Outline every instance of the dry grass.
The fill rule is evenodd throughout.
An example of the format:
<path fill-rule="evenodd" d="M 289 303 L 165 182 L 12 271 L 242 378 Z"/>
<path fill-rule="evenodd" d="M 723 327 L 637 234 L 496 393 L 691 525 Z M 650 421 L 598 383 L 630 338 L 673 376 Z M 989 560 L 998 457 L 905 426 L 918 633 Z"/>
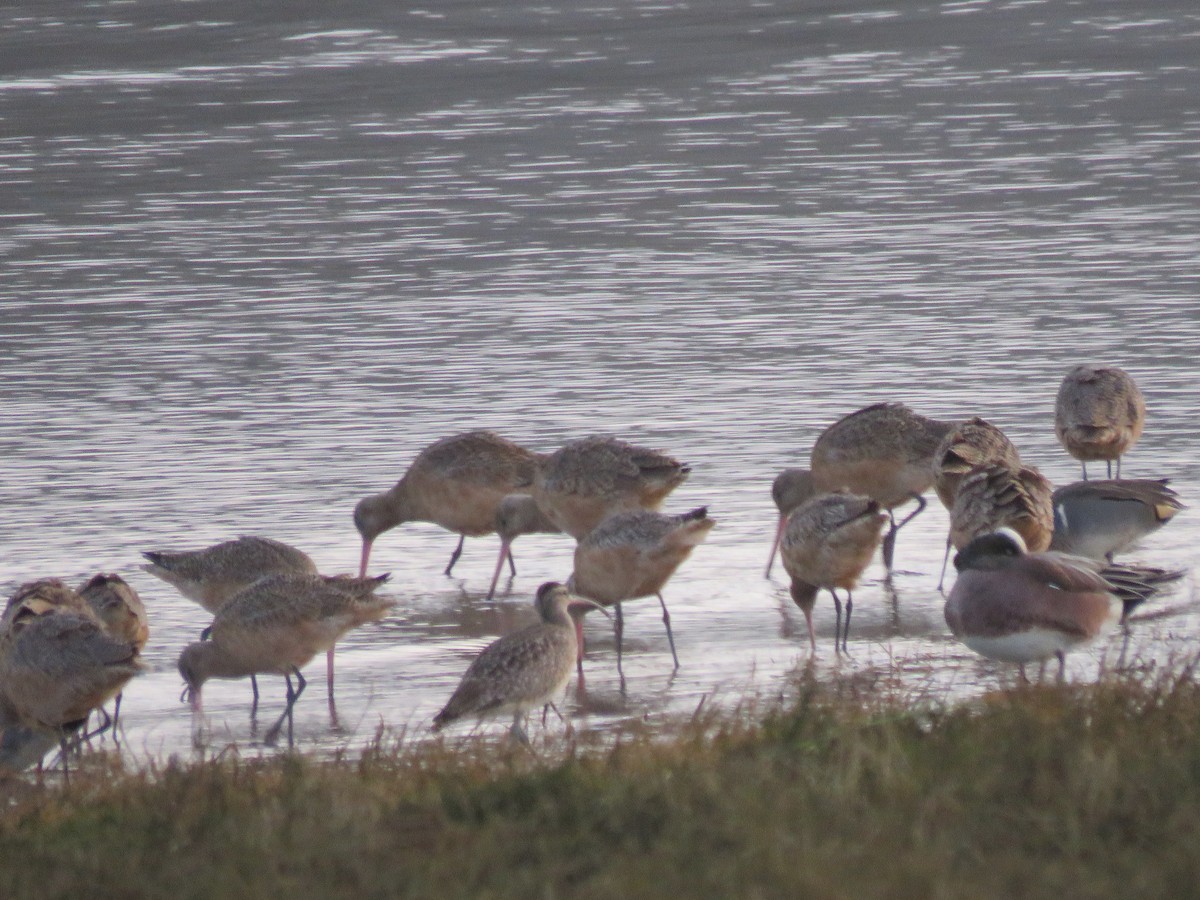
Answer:
<path fill-rule="evenodd" d="M 558 749 L 539 761 L 520 749 L 484 741 L 419 747 L 378 745 L 355 760 L 315 761 L 297 755 L 252 762 L 231 759 L 122 773 L 117 758 L 93 756 L 68 787 L 13 783 L 0 818 L 0 897 L 116 896 L 217 897 L 628 897 L 632 896 L 845 897 L 1179 896 L 1193 894 L 1200 874 L 1200 690 L 1188 671 L 1081 687 L 1028 689 L 996 694 L 968 707 L 945 709 L 884 695 L 865 684 L 802 684 L 796 706 L 759 715 L 711 716 L 680 724 L 670 736 L 629 733 L 605 751 Z"/>

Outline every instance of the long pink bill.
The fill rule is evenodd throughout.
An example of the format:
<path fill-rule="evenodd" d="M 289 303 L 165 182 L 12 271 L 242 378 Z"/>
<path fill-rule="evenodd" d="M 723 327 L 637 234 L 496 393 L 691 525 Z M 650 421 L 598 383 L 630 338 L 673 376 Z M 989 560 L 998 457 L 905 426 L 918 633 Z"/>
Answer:
<path fill-rule="evenodd" d="M 362 545 L 359 578 L 366 577 L 367 569 L 373 541 L 364 539 Z"/>
<path fill-rule="evenodd" d="M 498 561 L 496 565 L 492 581 L 486 599 L 490 601 L 493 599 L 496 588 L 501 572 L 506 561 L 511 554 L 511 541 L 502 540 Z"/>
<path fill-rule="evenodd" d="M 764 577 L 769 578 L 772 570 L 774 560 L 786 527 L 787 520 L 787 516 L 781 515 L 779 521 L 776 534 L 774 539 Z"/>

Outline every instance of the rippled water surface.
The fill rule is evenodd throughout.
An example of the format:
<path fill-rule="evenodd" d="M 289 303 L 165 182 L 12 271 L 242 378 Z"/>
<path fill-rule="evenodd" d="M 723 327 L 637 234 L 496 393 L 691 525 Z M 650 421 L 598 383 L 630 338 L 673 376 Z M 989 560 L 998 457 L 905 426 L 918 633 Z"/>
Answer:
<path fill-rule="evenodd" d="M 670 450 L 695 469 L 668 509 L 707 504 L 720 525 L 666 588 L 683 667 L 674 675 L 655 602 L 627 606 L 627 691 L 620 693 L 611 635 L 589 618 L 588 695 L 567 704 L 578 728 L 601 731 L 623 721 L 779 692 L 810 654 L 781 572 L 762 578 L 774 517 L 768 486 L 778 469 L 803 464 L 820 428 L 869 401 L 900 399 L 929 416 L 990 418 L 1056 483 L 1079 477 L 1052 434 L 1053 397 L 1064 370 L 1081 360 L 1122 364 L 1140 380 L 1151 411 L 1145 436 L 1127 459 L 1126 474 L 1167 476 L 1192 504 L 1200 494 L 1193 411 L 1198 385 L 1200 254 L 1200 13 L 1191 2 L 708 2 L 557 4 L 260 3 L 41 0 L 11 6 L 0 24 L 0 391 L 0 588 L 48 574 L 78 580 L 100 568 L 125 574 L 152 609 L 151 672 L 130 686 L 123 711 L 127 748 L 157 756 L 191 746 L 174 658 L 206 623 L 205 613 L 138 569 L 142 549 L 195 548 L 242 533 L 268 534 L 306 549 L 327 573 L 354 569 L 360 547 L 349 516 L 356 499 L 391 485 L 419 449 L 445 434 L 486 426 L 542 451 L 595 431 Z M 360 746 L 381 724 L 420 735 L 482 644 L 529 621 L 534 587 L 570 574 L 571 542 L 537 535 L 516 543 L 519 574 L 496 603 L 483 599 L 498 542 L 471 540 L 452 579 L 440 574 L 456 539 L 431 525 L 405 525 L 378 540 L 372 564 L 392 572 L 396 614 L 349 636 L 340 652 L 339 730 L 331 730 L 318 666 L 296 719 L 303 748 Z M 999 672 L 949 639 L 935 588 L 947 518 L 935 502 L 900 537 L 893 598 L 876 563 L 858 593 L 849 659 L 834 658 L 832 604 L 818 603 L 818 676 L 879 671 L 914 692 L 963 697 L 995 686 Z M 1190 577 L 1137 626 L 1132 652 L 1144 662 L 1190 651 L 1199 623 Z M 252 746 L 246 684 L 214 683 L 205 693 L 215 741 Z M 1199 527 L 1189 510 L 1131 557 L 1190 569 Z M 1095 678 L 1101 647 L 1072 659 L 1071 678 Z M 263 716 L 282 703 L 282 686 L 267 678 Z"/>

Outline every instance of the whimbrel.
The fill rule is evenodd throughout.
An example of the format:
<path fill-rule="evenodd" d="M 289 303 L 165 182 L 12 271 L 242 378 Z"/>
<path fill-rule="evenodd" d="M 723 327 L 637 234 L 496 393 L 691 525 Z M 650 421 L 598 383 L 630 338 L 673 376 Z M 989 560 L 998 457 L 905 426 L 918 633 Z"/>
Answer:
<path fill-rule="evenodd" d="M 209 678 L 238 678 L 259 673 L 283 674 L 287 685 L 287 704 L 283 714 L 264 737 L 269 744 L 276 739 L 285 719 L 288 724 L 289 746 L 293 739 L 293 707 L 307 684 L 300 671 L 318 652 L 330 650 L 341 637 L 357 626 L 384 618 L 394 601 L 373 595 L 374 590 L 390 576 L 371 578 L 331 578 L 305 573 L 279 573 L 260 579 L 230 600 L 215 616 L 209 640 L 189 644 L 179 658 L 178 667 L 186 683 L 194 712 L 202 712 L 201 688 Z M 298 681 L 293 689 L 292 676 Z"/>
<path fill-rule="evenodd" d="M 1012 469 L 1019 469 L 1021 465 L 1019 452 L 1006 435 L 997 427 L 979 417 L 973 417 L 955 426 L 940 442 L 934 454 L 934 489 L 947 512 L 953 506 L 959 483 L 966 474 L 976 466 L 995 463 L 1005 465 Z"/>
<path fill-rule="evenodd" d="M 812 452 L 811 470 L 819 492 L 844 490 L 873 499 L 887 512 L 891 527 L 883 541 L 883 561 L 887 570 L 891 572 L 897 532 L 925 508 L 924 492 L 932 486 L 934 453 L 954 425 L 918 415 L 902 403 L 879 403 L 861 409 L 844 417 L 824 430 L 815 443 Z M 914 499 L 918 507 L 899 523 L 895 518 L 893 508 Z"/>
<path fill-rule="evenodd" d="M 577 658 L 576 629 L 571 612 L 600 606 L 592 600 L 574 595 L 560 583 L 547 582 L 539 587 L 534 601 L 541 621 L 498 639 L 489 645 L 474 659 L 448 702 L 433 720 L 434 731 L 460 718 L 470 716 L 480 718 L 512 714 L 511 735 L 528 745 L 528 738 L 523 723 L 530 709 L 553 704 L 566 687 Z"/>
<path fill-rule="evenodd" d="M 667 581 L 697 545 L 705 540 L 715 521 L 707 516 L 707 508 L 700 507 L 680 515 L 669 515 L 647 510 L 623 511 L 609 516 L 579 541 L 574 554 L 574 570 L 568 585 L 572 591 L 606 606 L 615 606 L 615 627 L 618 667 L 621 663 L 623 631 L 622 602 L 649 596 L 658 596 L 675 668 L 679 666 L 668 610 L 661 592 Z M 577 622 L 577 639 L 582 650 L 582 619 Z"/>
<path fill-rule="evenodd" d="M 1143 431 L 1146 410 L 1143 395 L 1131 376 L 1121 368 L 1080 365 L 1070 370 L 1064 378 L 1057 394 L 1055 428 L 1059 440 L 1070 455 L 1081 461 L 1083 479 L 1087 480 L 1086 462 L 1105 460 L 1109 479 L 1113 478 L 1112 461 L 1116 461 L 1116 477 L 1120 478 L 1121 456 L 1135 444 Z"/>
<path fill-rule="evenodd" d="M 812 650 L 816 649 L 812 613 L 818 591 L 823 588 L 832 592 L 837 617 L 835 631 L 835 651 L 846 648 L 852 610 L 852 591 L 880 544 L 884 525 L 889 516 L 881 511 L 879 502 L 871 498 L 842 492 L 818 494 L 793 511 L 788 520 L 781 543 L 781 556 L 785 569 L 791 577 L 791 597 L 805 616 Z M 846 591 L 846 616 L 844 633 L 841 624 L 841 602 L 837 592 L 838 587 Z"/>

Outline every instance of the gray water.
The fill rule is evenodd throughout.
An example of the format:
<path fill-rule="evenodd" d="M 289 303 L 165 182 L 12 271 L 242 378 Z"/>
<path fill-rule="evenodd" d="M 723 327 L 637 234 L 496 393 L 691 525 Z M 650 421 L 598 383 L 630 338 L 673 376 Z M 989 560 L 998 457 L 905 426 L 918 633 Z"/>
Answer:
<path fill-rule="evenodd" d="M 1057 484 L 1079 476 L 1052 433 L 1053 396 L 1064 371 L 1081 360 L 1124 365 L 1141 383 L 1150 411 L 1145 437 L 1126 459 L 1126 475 L 1168 477 L 1189 502 L 1200 496 L 1193 409 L 1198 383 L 1200 248 L 1200 13 L 1192 2 L 719 2 L 504 4 L 282 3 L 41 0 L 7 5 L 0 21 L 0 588 L 49 574 L 79 580 L 97 570 L 121 572 L 151 608 L 150 672 L 129 686 L 123 710 L 126 752 L 151 757 L 192 750 L 174 659 L 208 622 L 205 613 L 138 569 L 142 549 L 195 548 L 249 532 L 297 544 L 330 573 L 355 569 L 360 545 L 349 516 L 357 498 L 389 487 L 423 446 L 446 434 L 487 426 L 541 451 L 598 431 L 668 450 L 695 468 L 667 509 L 707 505 L 720 524 L 666 588 L 682 665 L 675 675 L 655 602 L 628 604 L 624 694 L 616 675 L 613 639 L 599 617 L 588 618 L 587 694 L 565 704 L 577 731 L 600 736 L 622 723 L 782 693 L 811 655 L 781 572 L 762 578 L 775 517 L 768 486 L 780 468 L 806 464 L 813 439 L 832 420 L 870 402 L 901 399 L 928 416 L 991 419 Z M 495 603 L 484 600 L 498 541 L 470 540 L 452 579 L 440 574 L 456 538 L 431 525 L 405 525 L 377 541 L 372 568 L 391 571 L 396 614 L 350 635 L 339 650 L 338 729 L 331 728 L 319 665 L 297 711 L 298 745 L 321 752 L 365 744 L 380 726 L 421 738 L 475 651 L 530 620 L 535 586 L 570 574 L 571 542 L 537 535 L 516 543 L 519 573 Z M 949 638 L 936 586 L 947 519 L 935 502 L 899 538 L 894 598 L 875 563 L 857 594 L 849 658 L 834 656 L 832 604 L 818 603 L 817 677 L 877 676 L 912 696 L 961 698 L 995 688 L 1005 674 Z M 1190 652 L 1200 622 L 1190 577 L 1136 627 L 1132 657 L 1147 666 Z M 214 683 L 205 690 L 212 743 L 254 748 L 245 683 Z M 1190 569 L 1199 525 L 1189 510 L 1129 558 Z M 1094 679 L 1107 646 L 1073 656 L 1070 678 Z M 265 678 L 262 722 L 282 705 L 282 684 Z"/>

